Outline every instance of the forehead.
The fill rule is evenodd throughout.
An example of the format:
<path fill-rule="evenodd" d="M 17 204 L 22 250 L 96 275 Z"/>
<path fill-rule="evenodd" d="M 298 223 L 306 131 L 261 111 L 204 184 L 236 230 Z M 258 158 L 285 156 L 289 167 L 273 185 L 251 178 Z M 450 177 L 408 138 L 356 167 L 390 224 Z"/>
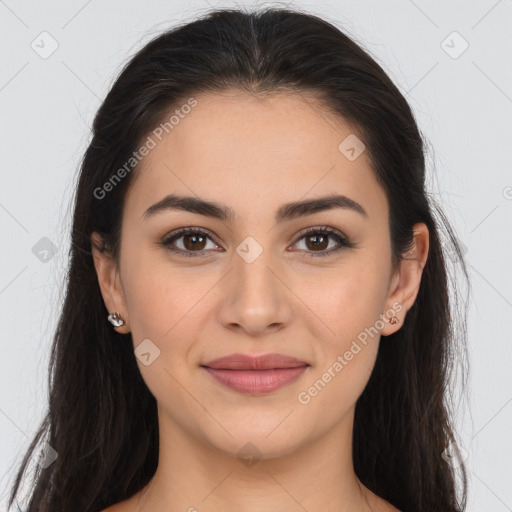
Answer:
<path fill-rule="evenodd" d="M 224 202 L 240 213 L 271 208 L 273 213 L 281 203 L 338 192 L 344 194 L 362 204 L 369 213 L 386 207 L 384 194 L 374 177 L 369 157 L 364 150 L 355 160 L 349 160 L 339 145 L 349 137 L 357 137 L 356 130 L 340 117 L 330 112 L 314 97 L 304 93 L 278 92 L 263 97 L 235 89 L 195 95 L 196 105 L 175 116 L 175 124 L 167 126 L 159 138 L 152 134 L 155 145 L 144 158 L 136 172 L 137 178 L 129 192 L 126 203 L 141 215 L 144 209 L 167 193 L 178 192 Z M 164 117 L 169 119 L 179 105 Z"/>

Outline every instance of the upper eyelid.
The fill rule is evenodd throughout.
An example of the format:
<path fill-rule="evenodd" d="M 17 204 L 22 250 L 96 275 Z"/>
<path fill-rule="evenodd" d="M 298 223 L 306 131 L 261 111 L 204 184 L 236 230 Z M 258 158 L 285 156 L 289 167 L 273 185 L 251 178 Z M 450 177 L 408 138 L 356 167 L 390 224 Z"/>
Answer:
<path fill-rule="evenodd" d="M 192 226 L 190 227 L 179 228 L 176 230 L 174 230 L 163 238 L 164 242 L 168 242 L 173 241 L 182 237 L 189 233 L 200 233 L 209 237 L 217 244 L 219 244 L 218 237 L 208 230 L 204 228 L 201 228 Z"/>
<path fill-rule="evenodd" d="M 167 235 L 165 235 L 163 239 L 164 243 L 169 243 L 176 240 L 189 233 L 200 233 L 205 235 L 210 238 L 215 244 L 220 245 L 220 243 L 217 236 L 207 229 L 193 226 L 188 226 L 183 228 L 179 228 Z M 320 232 L 324 231 L 331 236 L 337 236 L 349 243 L 349 239 L 344 233 L 337 229 L 330 226 L 313 226 L 300 230 L 296 237 L 294 244 L 296 243 L 311 232 Z"/>

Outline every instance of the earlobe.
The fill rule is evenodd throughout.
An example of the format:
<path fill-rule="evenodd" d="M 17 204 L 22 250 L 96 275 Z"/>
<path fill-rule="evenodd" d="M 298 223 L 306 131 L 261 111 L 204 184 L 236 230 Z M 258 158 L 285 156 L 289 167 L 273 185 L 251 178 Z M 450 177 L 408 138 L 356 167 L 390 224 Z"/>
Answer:
<path fill-rule="evenodd" d="M 100 289 L 106 308 L 109 314 L 106 318 L 115 328 L 117 332 L 124 334 L 130 332 L 128 324 L 127 311 L 123 292 L 118 274 L 118 268 L 117 264 L 108 251 L 104 248 L 102 238 L 97 232 L 91 233 L 91 247 L 92 255 Z M 121 318 L 123 322 L 116 321 Z M 118 315 L 110 316 L 114 313 Z M 111 322 L 110 318 L 115 320 Z"/>
<path fill-rule="evenodd" d="M 391 334 L 397 331 L 403 323 L 407 312 L 413 305 L 416 299 L 419 289 L 424 268 L 428 259 L 429 243 L 429 232 L 427 226 L 423 223 L 414 224 L 413 231 L 414 241 L 410 250 L 405 254 L 400 262 L 398 271 L 393 277 L 387 302 L 388 309 L 385 315 L 387 322 L 380 333 L 385 336 Z M 398 321 L 390 321 L 395 315 Z"/>

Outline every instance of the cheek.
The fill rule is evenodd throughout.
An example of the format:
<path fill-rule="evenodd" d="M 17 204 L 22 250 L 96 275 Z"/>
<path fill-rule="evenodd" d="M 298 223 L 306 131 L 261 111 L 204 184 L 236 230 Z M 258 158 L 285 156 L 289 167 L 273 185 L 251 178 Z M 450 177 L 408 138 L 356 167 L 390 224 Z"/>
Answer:
<path fill-rule="evenodd" d="M 364 273 L 350 273 L 337 279 L 328 292 L 308 294 L 316 305 L 311 305 L 311 309 L 323 310 L 318 315 L 331 330 L 322 329 L 323 335 L 317 339 L 317 364 L 308 383 L 309 388 L 303 390 L 316 406 L 330 412 L 321 416 L 325 422 L 335 422 L 347 411 L 352 408 L 363 391 L 371 375 L 377 355 L 380 339 L 380 330 L 384 326 L 379 323 L 382 303 L 379 288 L 371 272 Z"/>
<path fill-rule="evenodd" d="M 176 338 L 176 333 L 184 328 L 199 311 L 198 306 L 206 293 L 216 283 L 216 276 L 210 272 L 199 276 L 196 268 L 178 268 L 160 255 L 148 250 L 144 252 L 133 252 L 131 259 L 126 261 L 123 270 L 123 281 L 125 285 L 125 294 L 130 315 L 130 322 L 135 341 L 153 337 L 156 343 L 164 345 L 171 339 Z"/>
<path fill-rule="evenodd" d="M 311 391 L 322 390 L 320 402 L 330 403 L 335 400 L 343 410 L 353 405 L 362 392 L 373 370 L 380 340 L 380 331 L 383 326 L 380 316 L 383 312 L 387 276 L 381 262 L 368 256 L 358 254 L 357 257 L 345 260 L 343 265 L 333 270 L 328 278 L 303 280 L 304 287 L 301 292 L 307 299 L 308 307 L 317 314 L 310 322 L 324 325 L 321 329 L 315 330 L 315 337 L 318 341 L 317 347 L 318 353 L 317 366 L 310 384 L 316 388 Z"/>
<path fill-rule="evenodd" d="M 148 345 L 151 359 L 150 364 L 146 365 L 141 358 L 137 357 L 137 363 L 142 377 L 150 391 L 160 404 L 169 404 L 170 409 L 177 411 L 183 410 L 190 405 L 179 383 L 187 381 L 189 369 L 187 365 L 189 354 L 204 322 L 201 299 L 212 285 L 212 280 L 207 277 L 196 279 L 186 272 L 171 271 L 170 265 L 152 262 L 151 264 L 143 263 L 143 259 L 139 259 L 125 266 L 126 278 L 124 278 L 134 349 L 147 339 L 154 345 Z M 173 401 L 172 408 L 169 403 L 171 396 Z"/>
<path fill-rule="evenodd" d="M 301 296 L 305 296 L 307 305 L 324 324 L 327 328 L 323 336 L 325 340 L 332 340 L 332 345 L 342 346 L 365 329 L 374 325 L 383 311 L 386 288 L 386 275 L 379 265 L 362 257 L 354 259 L 320 278 L 302 279 L 302 285 Z"/>
<path fill-rule="evenodd" d="M 176 293 L 169 293 L 168 287 L 165 280 L 158 278 L 158 271 L 155 267 L 132 274 L 127 281 L 126 289 L 127 303 L 130 316 L 130 325 L 135 344 L 146 338 L 154 339 L 156 343 L 160 345 L 162 335 L 172 327 L 177 310 L 181 304 L 176 299 Z"/>

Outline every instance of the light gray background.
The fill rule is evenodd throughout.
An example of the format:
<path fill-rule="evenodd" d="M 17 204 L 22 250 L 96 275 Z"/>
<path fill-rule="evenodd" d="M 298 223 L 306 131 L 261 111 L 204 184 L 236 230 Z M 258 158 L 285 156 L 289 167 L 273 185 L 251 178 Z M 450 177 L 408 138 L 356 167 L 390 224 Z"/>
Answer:
<path fill-rule="evenodd" d="M 47 365 L 51 340 L 62 295 L 61 284 L 66 270 L 69 242 L 70 202 L 79 161 L 88 143 L 92 118 L 120 68 L 133 53 L 159 32 L 184 19 L 191 19 L 215 6 L 298 5 L 335 23 L 369 50 L 405 94 L 432 149 L 428 156 L 433 194 L 443 206 L 467 252 L 472 285 L 469 321 L 471 380 L 471 410 L 461 405 L 458 418 L 461 442 L 468 455 L 470 486 L 469 511 L 503 512 L 512 509 L 512 439 L 511 335 L 512 303 L 511 261 L 512 175 L 510 154 L 512 138 L 512 0 L 452 1 L 401 0 L 385 1 L 333 1 L 274 3 L 148 0 L 142 1 L 87 0 L 45 1 L 0 0 L 0 138 L 1 150 L 0 225 L 1 233 L 0 304 L 1 346 L 0 371 L 0 509 L 5 507 L 6 487 L 45 410 L 47 395 Z M 39 35 L 46 30 L 59 45 L 54 53 L 44 60 L 30 45 L 51 49 L 49 37 Z M 45 236 L 58 248 L 53 257 L 32 249 Z M 465 41 L 470 45 L 460 56 Z"/>

